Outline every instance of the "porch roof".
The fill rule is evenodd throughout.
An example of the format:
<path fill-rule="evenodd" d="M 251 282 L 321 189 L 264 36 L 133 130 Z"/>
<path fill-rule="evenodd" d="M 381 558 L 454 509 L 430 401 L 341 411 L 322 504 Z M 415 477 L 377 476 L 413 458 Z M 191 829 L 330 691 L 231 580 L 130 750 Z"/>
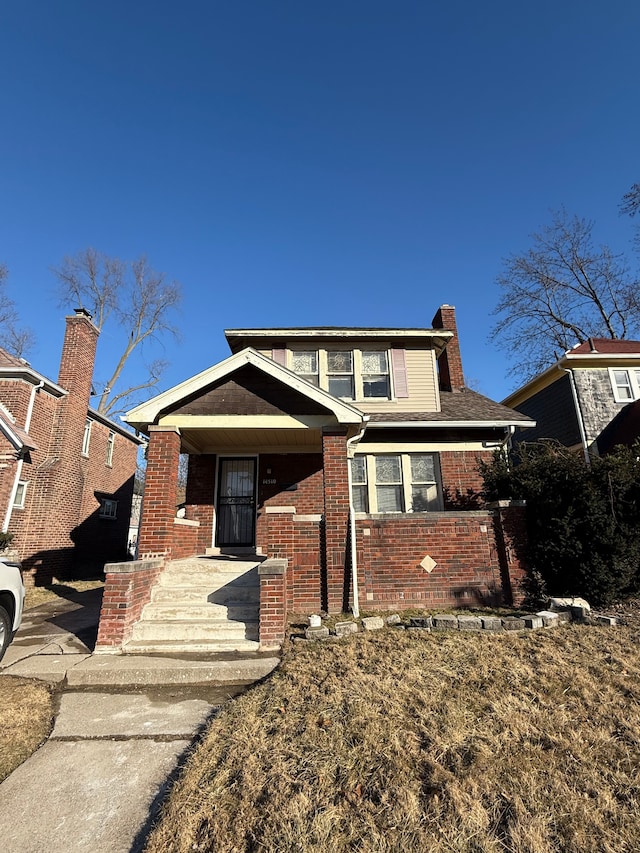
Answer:
<path fill-rule="evenodd" d="M 365 415 L 353 406 L 312 385 L 278 363 L 249 347 L 129 411 L 123 420 L 147 435 L 152 425 L 173 426 L 180 430 L 185 446 L 193 452 L 213 452 L 217 447 L 236 448 L 260 445 L 282 449 L 290 445 L 316 445 L 322 428 L 338 425 L 356 427 L 364 421 Z M 234 411 L 230 405 L 193 408 L 193 401 L 235 374 L 239 374 L 248 366 L 269 380 L 271 385 L 281 386 L 283 393 L 294 391 L 297 398 L 309 403 L 291 410 L 268 407 L 263 411 L 248 412 L 243 410 Z"/>

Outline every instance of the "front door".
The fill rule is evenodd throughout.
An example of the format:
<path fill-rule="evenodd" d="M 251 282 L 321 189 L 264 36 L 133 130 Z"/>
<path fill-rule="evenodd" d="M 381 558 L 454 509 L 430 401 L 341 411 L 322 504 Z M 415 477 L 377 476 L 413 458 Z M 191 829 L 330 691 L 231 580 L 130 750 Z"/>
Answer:
<path fill-rule="evenodd" d="M 221 458 L 219 462 L 218 493 L 216 504 L 216 515 L 217 523 L 216 544 L 220 547 L 255 546 L 256 465 L 256 458 Z"/>

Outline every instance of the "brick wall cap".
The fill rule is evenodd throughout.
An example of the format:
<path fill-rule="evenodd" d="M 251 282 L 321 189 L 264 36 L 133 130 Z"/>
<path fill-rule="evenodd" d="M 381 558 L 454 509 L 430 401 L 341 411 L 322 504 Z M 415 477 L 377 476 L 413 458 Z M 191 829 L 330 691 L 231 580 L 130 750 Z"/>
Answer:
<path fill-rule="evenodd" d="M 288 566 L 288 560 L 285 558 L 267 558 L 258 568 L 258 572 L 259 576 L 266 575 L 278 575 L 285 574 Z"/>
<path fill-rule="evenodd" d="M 402 513 L 398 512 L 388 513 L 366 513 L 356 512 L 355 517 L 357 521 L 362 521 L 373 520 L 378 521 L 383 520 L 392 521 L 395 519 L 406 519 L 410 518 L 423 519 L 453 519 L 463 521 L 470 518 L 487 518 L 491 514 L 486 510 L 449 510 L 451 511 L 425 512 L 416 512 Z M 509 506 L 514 505 L 514 502 L 502 502 Z"/>
<path fill-rule="evenodd" d="M 149 425 L 149 433 L 175 433 L 181 435 L 179 427 L 170 425 Z"/>
<path fill-rule="evenodd" d="M 176 525 L 180 525 L 192 527 L 200 527 L 200 522 L 196 520 L 175 517 L 172 522 Z"/>
<path fill-rule="evenodd" d="M 161 557 L 157 559 L 148 559 L 128 561 L 113 563 L 107 563 L 104 568 L 105 574 L 128 573 L 133 573 L 153 569 L 160 568 L 164 565 L 164 561 Z"/>

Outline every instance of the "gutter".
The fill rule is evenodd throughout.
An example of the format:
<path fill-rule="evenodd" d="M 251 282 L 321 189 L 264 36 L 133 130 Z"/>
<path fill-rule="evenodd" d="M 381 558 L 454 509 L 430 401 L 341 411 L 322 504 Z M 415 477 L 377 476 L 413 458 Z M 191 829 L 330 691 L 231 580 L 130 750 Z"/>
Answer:
<path fill-rule="evenodd" d="M 565 368 L 558 364 L 559 370 L 568 374 L 576 413 L 584 456 L 587 467 L 590 467 L 591 461 L 589 453 L 583 416 L 579 402 L 575 380 L 572 368 Z"/>
<path fill-rule="evenodd" d="M 354 455 L 354 451 L 353 446 L 361 440 L 366 430 L 370 416 L 365 415 L 363 418 L 363 424 L 359 433 L 346 441 L 347 448 L 349 504 L 349 527 L 351 567 L 353 598 L 352 611 L 354 618 L 359 618 L 359 607 L 358 584 L 355 510 L 353 503 L 352 476 L 351 461 Z"/>

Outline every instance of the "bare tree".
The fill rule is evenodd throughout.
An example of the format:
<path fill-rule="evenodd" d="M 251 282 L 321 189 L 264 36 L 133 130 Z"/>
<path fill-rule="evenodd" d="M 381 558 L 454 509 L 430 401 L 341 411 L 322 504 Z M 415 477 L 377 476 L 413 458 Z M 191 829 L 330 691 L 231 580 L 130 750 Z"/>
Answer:
<path fill-rule="evenodd" d="M 73 256 L 67 257 L 53 271 L 58 280 L 60 303 L 68 306 L 70 302 L 87 309 L 92 315 L 94 324 L 101 330 L 108 324 L 124 333 L 121 353 L 110 369 L 110 375 L 103 387 L 98 404 L 98 411 L 111 415 L 123 411 L 134 403 L 134 395 L 156 386 L 166 365 L 162 359 L 154 359 L 145 363 L 139 380 L 127 385 L 123 377 L 125 366 L 131 364 L 132 357 L 142 355 L 145 344 L 160 341 L 167 336 L 179 337 L 178 329 L 172 322 L 182 297 L 179 282 L 166 280 L 165 275 L 154 270 L 143 255 L 132 263 L 110 257 L 89 248 Z"/>
<path fill-rule="evenodd" d="M 509 373 L 528 378 L 547 366 L 567 350 L 591 337 L 625 338 L 637 329 L 640 316 L 636 294 L 638 286 L 622 256 L 614 254 L 607 246 L 594 246 L 593 223 L 561 210 L 553 213 L 552 223 L 532 235 L 533 246 L 521 254 L 507 257 L 497 281 L 502 293 L 494 314 L 499 318 L 491 334 L 497 345 L 512 354 L 514 366 Z"/>
<path fill-rule="evenodd" d="M 625 215 L 634 216 L 640 211 L 640 183 L 634 183 L 629 190 L 623 197 L 620 207 L 620 212 Z"/>
<path fill-rule="evenodd" d="M 19 318 L 15 303 L 9 296 L 6 290 L 8 275 L 8 268 L 0 263 L 0 345 L 10 353 L 18 357 L 23 357 L 33 345 L 35 339 L 32 330 L 26 327 L 22 327 L 19 322 Z"/>
<path fill-rule="evenodd" d="M 623 197 L 620 206 L 620 214 L 627 215 L 632 218 L 636 216 L 640 211 L 640 183 L 634 183 L 629 190 Z M 640 253 L 640 223 L 636 223 L 635 229 L 634 244 L 635 250 Z"/>

